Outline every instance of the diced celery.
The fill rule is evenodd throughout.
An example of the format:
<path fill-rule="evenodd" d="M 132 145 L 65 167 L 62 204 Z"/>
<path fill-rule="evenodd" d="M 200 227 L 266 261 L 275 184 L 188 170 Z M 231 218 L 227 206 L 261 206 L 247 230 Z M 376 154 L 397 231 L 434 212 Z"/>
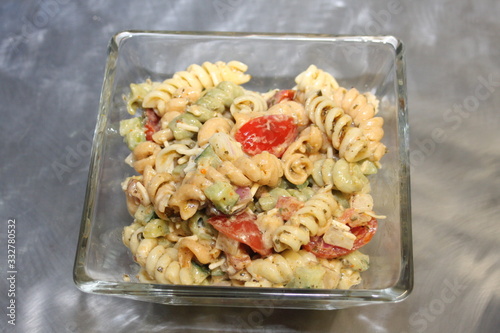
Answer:
<path fill-rule="evenodd" d="M 344 266 L 360 272 L 367 270 L 369 267 L 369 256 L 364 254 L 357 250 L 356 250 L 340 258 Z"/>
<path fill-rule="evenodd" d="M 120 135 L 124 137 L 124 141 L 125 141 L 130 150 L 132 150 L 140 143 L 146 140 L 145 132 L 142 126 L 142 122 L 141 118 L 136 117 L 134 118 L 126 119 L 120 121 L 119 131 Z"/>
<path fill-rule="evenodd" d="M 203 160 L 208 160 L 209 165 L 215 168 L 217 168 L 222 164 L 222 160 L 216 155 L 211 145 L 208 145 L 199 156 L 196 157 L 195 162 L 199 164 Z"/>
<path fill-rule="evenodd" d="M 225 273 L 220 267 L 220 266 L 216 268 L 211 271 L 211 276 L 224 276 L 225 274 Z"/>
<path fill-rule="evenodd" d="M 281 188 L 286 189 L 293 187 L 295 187 L 295 185 L 290 182 L 283 177 L 284 178 L 281 178 L 277 186 L 277 187 Z"/>
<path fill-rule="evenodd" d="M 302 184 L 296 185 L 297 189 L 300 190 L 301 190 L 308 187 L 309 183 L 309 181 L 307 180 Z"/>
<path fill-rule="evenodd" d="M 302 195 L 304 195 L 306 199 L 307 200 L 309 200 L 316 192 L 311 187 L 307 187 L 302 190 L 301 191 Z"/>
<path fill-rule="evenodd" d="M 264 196 L 260 197 L 258 201 L 260 206 L 263 211 L 268 211 L 272 209 L 276 206 L 277 201 L 277 197 L 269 195 Z"/>
<path fill-rule="evenodd" d="M 276 187 L 278 188 L 275 188 L 270 191 L 269 192 L 270 195 L 277 198 L 281 196 L 291 196 L 289 192 L 286 190 L 282 188 Z"/>
<path fill-rule="evenodd" d="M 119 132 L 121 136 L 125 136 L 130 132 L 137 129 L 142 127 L 142 122 L 140 118 L 136 117 L 128 119 L 122 120 L 121 120 L 119 124 Z"/>
<path fill-rule="evenodd" d="M 310 288 L 312 289 L 323 288 L 323 278 L 326 272 L 324 268 L 318 265 L 307 267 L 301 266 L 297 267 L 294 273 L 294 276 L 290 282 L 285 286 L 292 288 Z"/>
<path fill-rule="evenodd" d="M 155 215 L 154 206 L 152 205 L 145 206 L 141 205 L 139 205 L 136 212 L 135 211 L 134 217 L 137 221 L 138 222 L 144 225 L 145 224 L 151 220 Z"/>
<path fill-rule="evenodd" d="M 289 189 L 288 191 L 291 195 L 299 200 L 304 202 L 308 200 L 307 196 L 302 191 L 295 189 Z"/>
<path fill-rule="evenodd" d="M 350 207 L 349 200 L 344 193 L 340 192 L 341 191 L 334 190 L 332 193 L 334 197 L 339 204 L 341 206 L 346 209 Z"/>
<path fill-rule="evenodd" d="M 205 267 L 200 265 L 193 261 L 191 263 L 191 271 L 193 279 L 193 283 L 197 285 L 201 284 L 210 274 L 210 271 Z"/>
<path fill-rule="evenodd" d="M 148 222 L 144 228 L 143 233 L 144 237 L 147 238 L 155 238 L 167 235 L 170 232 L 168 224 L 164 220 L 160 219 L 153 219 Z"/>
<path fill-rule="evenodd" d="M 190 229 L 192 233 L 198 237 L 198 238 L 208 240 L 212 239 L 215 233 L 215 230 L 210 224 L 206 223 L 206 217 L 204 217 L 201 213 L 197 213 L 192 217 L 188 220 L 189 229 Z"/>
<path fill-rule="evenodd" d="M 189 163 L 185 163 L 183 164 L 182 164 L 175 166 L 172 172 L 172 173 L 174 176 L 178 176 L 183 177 L 185 173 L 184 174 L 184 170 L 188 164 Z"/>
<path fill-rule="evenodd" d="M 231 210 L 239 199 L 239 195 L 234 190 L 230 183 L 221 181 L 217 181 L 205 189 L 204 192 L 207 197 L 215 206 L 220 211 L 225 214 L 230 214 Z"/>
<path fill-rule="evenodd" d="M 132 150 L 140 143 L 146 141 L 146 137 L 145 133 L 142 129 L 138 129 L 128 133 L 125 137 L 125 141 L 129 149 Z"/>

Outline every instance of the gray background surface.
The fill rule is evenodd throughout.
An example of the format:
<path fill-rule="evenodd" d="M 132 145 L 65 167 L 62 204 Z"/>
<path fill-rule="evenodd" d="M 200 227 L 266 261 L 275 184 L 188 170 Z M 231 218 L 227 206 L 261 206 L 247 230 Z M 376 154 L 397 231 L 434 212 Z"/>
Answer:
<path fill-rule="evenodd" d="M 47 0 L 31 1 L 3 0 L 0 5 L 0 140 L 1 144 L 0 207 L 0 303 L 1 307 L 0 332 L 181 332 L 202 331 L 225 332 L 251 331 L 260 332 L 497 332 L 500 325 L 499 213 L 500 195 L 500 136 L 497 132 L 500 124 L 500 2 L 494 0 L 468 1 L 350 1 L 265 1 L 221 0 L 199 1 L 105 1 Z M 392 34 L 402 39 L 406 48 L 410 121 L 415 279 L 414 291 L 405 302 L 333 311 L 305 311 L 250 308 L 246 309 L 174 307 L 81 293 L 73 284 L 72 270 L 88 170 L 91 139 L 96 120 L 108 41 L 115 32 L 128 29 L 286 32 L 342 34 Z M 7 236 L 8 220 L 16 220 L 16 327 L 8 324 Z"/>

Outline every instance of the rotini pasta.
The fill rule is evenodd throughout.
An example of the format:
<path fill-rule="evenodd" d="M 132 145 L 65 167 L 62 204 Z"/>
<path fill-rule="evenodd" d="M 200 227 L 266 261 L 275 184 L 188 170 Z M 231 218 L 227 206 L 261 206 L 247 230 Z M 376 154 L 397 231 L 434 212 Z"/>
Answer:
<path fill-rule="evenodd" d="M 148 141 L 144 141 L 136 146 L 133 151 L 133 166 L 135 170 L 139 173 L 143 173 L 145 168 L 148 166 L 154 167 L 157 155 L 160 152 L 161 148 L 158 144 Z"/>
<path fill-rule="evenodd" d="M 298 185 L 303 184 L 307 179 L 310 175 L 313 169 L 313 164 L 307 156 L 303 154 L 296 153 L 289 156 L 284 160 L 284 174 L 287 180 L 293 184 Z"/>
<path fill-rule="evenodd" d="M 289 247 L 295 251 L 299 250 L 301 246 L 310 242 L 310 236 L 322 235 L 332 222 L 333 213 L 338 209 L 338 204 L 331 193 L 329 188 L 325 188 L 308 200 L 303 207 L 297 210 L 287 223 L 278 229 L 273 237 L 274 248 L 278 253 Z"/>
<path fill-rule="evenodd" d="M 374 116 L 378 113 L 378 101 L 373 94 L 369 93 L 362 94 L 355 88 L 350 89 L 340 88 L 333 93 L 332 97 L 336 104 L 340 106 L 348 115 L 352 117 L 353 123 L 361 129 L 365 137 L 370 140 L 368 150 L 371 151 L 372 156 L 372 160 L 378 161 L 385 154 L 386 148 L 380 141 L 384 135 L 383 124 L 384 126 L 384 118 Z"/>
<path fill-rule="evenodd" d="M 296 77 L 295 81 L 297 85 L 297 90 L 307 93 L 311 91 L 321 91 L 323 95 L 327 95 L 338 89 L 339 87 L 338 83 L 332 75 L 318 68 L 314 65 L 310 65 L 307 70 L 303 72 Z"/>
<path fill-rule="evenodd" d="M 214 117 L 205 122 L 198 131 L 197 140 L 198 145 L 201 147 L 206 145 L 211 137 L 216 133 L 222 133 L 229 134 L 231 129 L 234 125 L 233 121 L 227 118 L 219 117 Z"/>
<path fill-rule="evenodd" d="M 233 102 L 230 107 L 230 111 L 233 117 L 237 117 L 238 114 L 259 113 L 263 112 L 267 110 L 267 102 L 261 94 L 256 92 L 250 91 L 245 90 L 241 96 L 235 98 Z"/>
<path fill-rule="evenodd" d="M 374 95 L 340 87 L 332 75 L 312 65 L 296 77 L 296 88 L 258 92 L 242 88 L 250 78 L 245 64 L 232 61 L 192 65 L 160 83 L 148 81 L 131 85 L 131 92 L 125 100 L 127 111 L 136 117 L 120 121 L 120 132 L 132 153 L 125 160 L 139 174 L 125 179 L 121 185 L 126 197 L 127 209 L 134 219 L 130 225 L 123 228 L 122 240 L 141 268 L 137 276 L 139 281 L 150 283 L 220 285 L 252 287 L 267 287 L 347 289 L 362 282 L 360 273 L 368 268 L 368 256 L 357 251 L 375 234 L 379 216 L 374 213 L 369 178 L 381 165 L 379 161 L 386 152 L 383 142 L 383 118 L 374 116 L 378 113 L 378 101 Z"/>
<path fill-rule="evenodd" d="M 201 92 L 202 90 L 214 87 L 221 82 L 226 81 L 232 82 L 239 85 L 250 81 L 250 75 L 246 74 L 247 66 L 242 63 L 235 61 L 228 62 L 230 63 L 218 62 L 214 63 L 206 62 L 201 65 L 192 65 L 188 67 L 186 71 L 181 71 L 174 74 L 172 78 L 168 79 L 157 85 L 144 97 L 142 107 L 155 109 L 160 116 L 164 115 L 167 111 L 167 103 L 171 100 L 173 95 L 181 88 L 191 87 L 196 91 Z"/>
<path fill-rule="evenodd" d="M 348 162 L 343 158 L 336 161 L 331 158 L 325 158 L 327 159 L 318 160 L 313 164 L 312 178 L 318 186 L 333 185 L 335 189 L 348 194 L 355 194 L 363 191 L 367 192 L 369 181 L 363 173 L 358 163 Z"/>
<path fill-rule="evenodd" d="M 360 94 L 358 90 L 354 88 L 348 90 L 344 88 L 340 88 L 335 90 L 332 97 L 336 104 L 342 108 L 344 112 L 351 116 L 355 125 L 359 125 L 363 121 L 370 119 L 374 117 L 377 111 L 377 106 L 371 103 L 368 99 L 366 95 Z"/>
<path fill-rule="evenodd" d="M 312 95 L 306 99 L 305 107 L 311 121 L 321 129 L 330 138 L 333 148 L 339 151 L 339 156 L 344 157 L 351 162 L 358 161 L 369 157 L 368 144 L 368 139 L 363 135 L 362 131 L 358 128 L 351 126 L 352 118 L 348 115 L 339 107 L 337 107 L 334 101 L 326 97 L 317 95 Z"/>
<path fill-rule="evenodd" d="M 349 289 L 351 286 L 359 283 L 360 276 L 358 271 L 348 268 L 344 268 L 341 260 L 337 259 L 318 259 L 311 253 L 304 250 L 296 251 L 287 250 L 279 254 L 275 254 L 264 259 L 259 259 L 253 260 L 247 269 L 250 275 L 244 285 L 249 286 L 306 288 Z"/>

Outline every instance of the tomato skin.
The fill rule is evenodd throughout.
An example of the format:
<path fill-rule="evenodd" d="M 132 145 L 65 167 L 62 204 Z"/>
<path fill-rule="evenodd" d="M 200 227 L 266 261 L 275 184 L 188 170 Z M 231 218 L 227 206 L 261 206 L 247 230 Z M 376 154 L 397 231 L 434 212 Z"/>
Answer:
<path fill-rule="evenodd" d="M 161 118 L 157 115 L 156 114 L 153 109 L 145 109 L 144 112 L 145 117 L 146 117 L 144 126 L 145 128 L 146 140 L 151 141 L 152 141 L 152 137 L 154 133 L 155 133 L 161 129 L 161 125 L 160 122 Z"/>
<path fill-rule="evenodd" d="M 252 156 L 266 151 L 278 157 L 282 156 L 286 149 L 295 139 L 298 133 L 298 129 L 294 122 L 293 117 L 282 114 L 268 115 L 254 118 L 243 124 L 235 134 L 235 140 L 242 144 L 243 151 Z"/>
<path fill-rule="evenodd" d="M 145 128 L 146 140 L 149 141 L 153 141 L 152 137 L 155 132 L 154 128 L 148 123 L 147 122 L 144 126 Z"/>
<path fill-rule="evenodd" d="M 279 103 L 283 101 L 293 100 L 295 97 L 296 91 L 294 90 L 280 90 L 275 93 L 275 94 L 268 102 L 269 107 Z"/>
<path fill-rule="evenodd" d="M 298 210 L 304 206 L 304 203 L 294 197 L 288 196 L 280 196 L 278 199 L 275 207 L 278 208 L 278 212 L 281 217 L 286 221 L 290 219 L 293 214 Z"/>
<path fill-rule="evenodd" d="M 213 226 L 217 230 L 227 236 L 239 242 L 247 245 L 254 251 L 264 256 L 269 256 L 272 252 L 272 248 L 266 248 L 263 241 L 262 234 L 255 222 L 257 218 L 255 215 L 248 212 L 244 212 L 238 215 L 234 215 L 230 216 L 220 215 L 209 218 L 207 222 Z"/>
<path fill-rule="evenodd" d="M 313 236 L 308 244 L 304 245 L 303 248 L 309 252 L 313 253 L 316 257 L 321 258 L 331 259 L 346 255 L 360 248 L 370 242 L 376 232 L 378 225 L 378 221 L 373 217 L 366 225 L 353 227 L 351 231 L 356 237 L 352 250 L 332 245 L 325 242 L 324 241 L 322 236 Z"/>

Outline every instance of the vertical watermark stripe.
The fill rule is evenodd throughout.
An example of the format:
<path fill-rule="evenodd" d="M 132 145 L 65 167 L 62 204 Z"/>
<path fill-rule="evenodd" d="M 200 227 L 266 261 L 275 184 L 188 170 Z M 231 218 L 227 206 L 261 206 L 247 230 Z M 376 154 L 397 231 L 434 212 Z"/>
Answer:
<path fill-rule="evenodd" d="M 16 280 L 17 276 L 16 249 L 16 218 L 9 218 L 7 222 L 7 259 L 7 265 L 6 278 L 8 282 L 7 295 L 8 302 L 6 315 L 8 324 L 14 326 L 16 325 L 16 306 L 17 308 L 16 299 Z"/>

